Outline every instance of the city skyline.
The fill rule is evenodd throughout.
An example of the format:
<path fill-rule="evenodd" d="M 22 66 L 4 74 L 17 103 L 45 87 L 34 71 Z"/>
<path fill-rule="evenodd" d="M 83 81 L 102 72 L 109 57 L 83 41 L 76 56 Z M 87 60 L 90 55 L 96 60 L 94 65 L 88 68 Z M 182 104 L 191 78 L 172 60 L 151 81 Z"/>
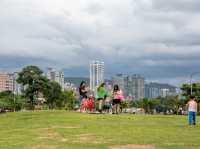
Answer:
<path fill-rule="evenodd" d="M 182 77 L 180 79 L 181 81 L 177 83 L 176 81 L 165 79 L 153 78 L 148 78 L 148 76 L 144 74 L 142 74 L 135 72 L 126 73 L 122 72 L 106 74 L 108 73 L 104 72 L 105 77 L 103 77 L 107 80 L 112 80 L 112 77 L 116 75 L 121 74 L 130 76 L 135 74 L 143 76 L 145 79 L 145 83 L 165 83 L 176 86 L 176 87 L 180 87 L 182 84 L 186 83 L 190 83 L 190 76 Z M 89 67 L 84 67 L 80 68 L 76 69 L 65 69 L 58 67 L 59 68 L 54 67 L 55 68 L 59 70 L 63 70 L 65 78 L 83 78 L 88 79 L 90 78 L 90 74 Z M 18 68 L 12 69 L 9 70 L 0 68 L 0 73 L 8 73 L 12 74 L 21 71 L 23 67 L 28 66 L 28 65 L 24 65 L 22 68 Z M 43 72 L 45 75 L 48 71 L 48 68 L 52 68 L 52 67 L 48 67 L 42 68 L 38 65 L 35 66 L 37 66 L 41 68 Z M 194 83 L 195 82 L 199 82 L 200 78 L 199 79 L 197 75 L 196 77 L 198 78 L 193 78 Z M 79 73 L 79 71 L 80 69 L 84 73 Z M 30 65 L 34 65 L 35 64 L 30 64 Z M 88 83 L 89 85 L 89 82 Z"/>
<path fill-rule="evenodd" d="M 88 67 L 90 60 L 95 59 L 105 62 L 106 67 L 105 76 L 107 78 L 119 73 L 128 74 L 140 74 L 151 81 L 161 82 L 179 85 L 183 83 L 189 82 L 190 74 L 198 71 L 199 65 L 200 43 L 198 39 L 200 35 L 199 25 L 200 15 L 200 2 L 197 0 L 174 0 L 138 0 L 134 1 L 130 0 L 125 1 L 119 0 L 112 0 L 108 1 L 104 0 L 91 0 L 83 1 L 79 0 L 75 1 L 66 0 L 54 1 L 45 0 L 41 2 L 37 0 L 21 0 L 17 1 L 7 0 L 2 0 L 0 3 L 0 10 L 1 14 L 0 21 L 1 25 L 0 30 L 0 71 L 9 71 L 13 72 L 18 71 L 23 67 L 30 64 L 39 66 L 44 69 L 48 67 L 63 68 L 66 75 L 73 76 L 89 76 Z"/>

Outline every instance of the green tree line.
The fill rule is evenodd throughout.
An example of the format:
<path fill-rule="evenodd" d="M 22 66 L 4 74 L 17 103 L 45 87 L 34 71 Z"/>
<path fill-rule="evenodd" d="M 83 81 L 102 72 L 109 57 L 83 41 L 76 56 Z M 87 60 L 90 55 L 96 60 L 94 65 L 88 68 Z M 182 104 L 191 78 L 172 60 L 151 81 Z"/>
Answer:
<path fill-rule="evenodd" d="M 76 100 L 75 95 L 73 91 L 63 91 L 60 85 L 56 82 L 50 81 L 47 77 L 43 75 L 43 72 L 39 67 L 35 66 L 28 66 L 24 68 L 23 68 L 21 72 L 19 72 L 17 80 L 18 83 L 22 85 L 24 89 L 23 88 L 22 95 L 20 96 L 14 95 L 13 93 L 9 91 L 1 92 L 0 95 L 0 108 L 9 109 L 13 111 L 15 110 L 19 110 L 24 109 L 33 110 L 38 106 L 48 109 L 66 109 L 70 110 L 74 107 Z M 45 99 L 42 102 L 41 99 Z"/>
<path fill-rule="evenodd" d="M 20 71 L 18 75 L 17 82 L 23 86 L 22 95 L 14 95 L 11 91 L 0 92 L 0 109 L 4 108 L 12 110 L 12 111 L 24 109 L 33 110 L 38 106 L 44 109 L 63 109 L 72 110 L 75 106 L 78 101 L 77 100 L 73 91 L 63 91 L 60 85 L 56 82 L 51 81 L 44 76 L 43 72 L 39 67 L 35 66 L 28 66 L 24 68 Z M 132 101 L 125 101 L 121 104 L 121 108 L 131 108 L 129 107 L 143 108 L 145 111 L 145 113 L 153 113 L 153 111 L 161 112 L 165 112 L 170 110 L 177 114 L 179 107 L 184 108 L 189 98 L 191 89 L 191 84 L 183 84 L 181 88 L 183 100 L 178 97 L 180 96 L 157 97 L 159 98 L 151 99 L 145 98 L 140 100 Z M 198 102 L 200 101 L 200 83 L 193 83 L 193 94 Z M 38 100 L 42 98 L 44 101 Z"/>

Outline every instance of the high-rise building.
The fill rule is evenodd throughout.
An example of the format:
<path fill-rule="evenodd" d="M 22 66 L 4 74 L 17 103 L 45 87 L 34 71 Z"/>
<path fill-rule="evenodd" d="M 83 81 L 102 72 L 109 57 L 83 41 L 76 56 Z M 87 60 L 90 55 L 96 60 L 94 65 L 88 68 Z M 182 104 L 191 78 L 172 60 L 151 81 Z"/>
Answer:
<path fill-rule="evenodd" d="M 161 89 L 161 97 L 168 97 L 166 96 L 170 95 L 170 90 L 166 88 L 162 88 L 164 89 Z"/>
<path fill-rule="evenodd" d="M 48 68 L 47 77 L 49 80 L 54 81 L 58 83 L 59 83 L 63 90 L 64 90 L 64 85 L 65 87 L 64 80 L 64 72 L 62 71 L 58 71 L 52 68 Z"/>
<path fill-rule="evenodd" d="M 90 90 L 94 92 L 95 92 L 97 87 L 102 83 L 104 82 L 104 62 L 98 61 L 92 61 L 90 64 Z"/>
<path fill-rule="evenodd" d="M 145 88 L 144 81 L 145 81 L 144 77 L 143 77 L 140 75 L 135 74 L 131 76 L 129 76 L 128 82 L 128 86 L 129 92 L 132 96 L 134 99 L 141 99 L 145 97 Z"/>
<path fill-rule="evenodd" d="M 5 73 L 0 73 L 0 92 L 5 91 L 12 91 L 13 93 L 14 89 L 14 83 L 13 74 Z"/>

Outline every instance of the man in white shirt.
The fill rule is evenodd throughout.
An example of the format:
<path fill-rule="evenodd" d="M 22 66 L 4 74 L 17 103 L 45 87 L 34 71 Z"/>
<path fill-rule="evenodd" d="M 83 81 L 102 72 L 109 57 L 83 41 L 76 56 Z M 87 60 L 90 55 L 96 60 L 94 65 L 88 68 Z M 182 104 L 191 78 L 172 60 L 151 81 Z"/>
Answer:
<path fill-rule="evenodd" d="M 194 96 L 190 96 L 190 99 L 187 105 L 188 107 L 188 117 L 189 125 L 196 125 L 196 120 L 197 106 L 197 102 L 195 101 L 195 97 Z"/>

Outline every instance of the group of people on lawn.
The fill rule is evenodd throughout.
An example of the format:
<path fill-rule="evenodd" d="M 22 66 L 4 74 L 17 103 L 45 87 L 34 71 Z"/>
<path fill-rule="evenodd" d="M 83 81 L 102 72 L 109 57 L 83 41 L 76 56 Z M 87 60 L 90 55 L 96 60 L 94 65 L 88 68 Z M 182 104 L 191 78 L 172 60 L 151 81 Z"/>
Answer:
<path fill-rule="evenodd" d="M 109 92 L 105 87 L 105 83 L 102 83 L 97 89 L 97 91 L 95 97 L 92 95 L 91 94 L 88 98 L 88 91 L 86 85 L 87 84 L 83 81 L 82 81 L 79 88 L 80 98 L 80 110 L 81 112 L 85 112 L 88 110 L 93 113 L 95 108 L 99 113 L 105 112 L 108 113 L 116 114 L 120 113 L 120 105 L 121 103 L 124 99 L 123 93 L 122 92 L 117 84 L 116 85 L 115 84 L 112 92 Z M 197 103 L 194 96 L 190 96 L 190 98 L 187 104 L 188 112 L 188 121 L 189 125 L 196 125 L 197 104 Z M 97 99 L 98 106 L 96 108 L 95 106 L 95 102 L 94 98 Z"/>
<path fill-rule="evenodd" d="M 81 112 L 85 112 L 88 110 L 92 112 L 96 109 L 98 113 L 104 113 L 102 112 L 117 114 L 120 112 L 120 105 L 121 103 L 124 99 L 123 93 L 120 89 L 118 85 L 114 85 L 113 91 L 109 92 L 105 87 L 105 83 L 103 83 L 98 87 L 95 95 L 89 95 L 89 98 L 88 95 L 88 90 L 84 81 L 82 81 L 79 88 L 80 98 L 80 108 Z M 97 106 L 95 107 L 95 101 L 94 99 L 98 100 L 97 101 Z"/>

